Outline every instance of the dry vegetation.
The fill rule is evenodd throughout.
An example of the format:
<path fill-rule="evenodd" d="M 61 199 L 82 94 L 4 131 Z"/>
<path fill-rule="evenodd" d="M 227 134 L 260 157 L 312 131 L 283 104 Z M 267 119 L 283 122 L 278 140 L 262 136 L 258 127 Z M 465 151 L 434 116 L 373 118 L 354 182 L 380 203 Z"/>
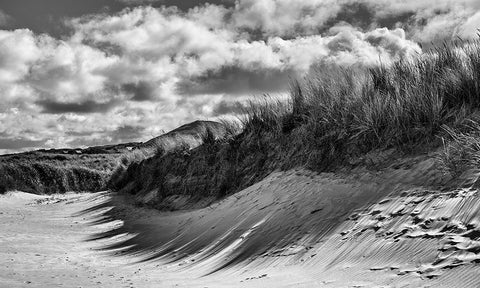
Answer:
<path fill-rule="evenodd" d="M 183 125 L 169 132 L 152 139 L 142 144 L 140 148 L 124 154 L 119 158 L 117 167 L 114 170 L 109 180 L 109 186 L 113 188 L 119 188 L 126 184 L 129 180 L 127 170 L 128 168 L 133 169 L 144 160 L 154 156 L 161 157 L 169 153 L 178 154 L 180 150 L 187 154 L 190 149 L 200 146 L 204 141 L 204 135 L 211 135 L 212 139 L 223 138 L 229 133 L 221 123 L 209 121 L 197 121 Z"/>
<path fill-rule="evenodd" d="M 34 152 L 30 152 L 21 154 L 0 156 L 0 193 L 2 194 L 8 191 L 16 190 L 39 194 L 63 193 L 69 191 L 99 191 L 105 188 L 105 184 L 116 164 L 116 159 L 121 154 L 89 154 L 81 155 L 73 154 Z"/>
<path fill-rule="evenodd" d="M 448 135 L 448 141 L 444 143 L 444 147 L 438 156 L 440 162 L 448 172 L 454 176 L 458 176 L 463 172 L 469 169 L 478 169 L 480 166 L 480 125 L 475 121 L 471 121 L 471 123 L 467 124 L 461 129 L 455 130 L 447 126 L 444 128 Z"/>
<path fill-rule="evenodd" d="M 193 200 L 206 197 L 218 198 L 233 193 L 262 179 L 274 170 L 303 166 L 320 171 L 329 171 L 361 164 L 362 156 L 372 151 L 392 148 L 403 153 L 432 151 L 444 147 L 440 160 L 453 175 L 466 166 L 476 165 L 479 146 L 475 136 L 480 132 L 477 122 L 480 105 L 480 43 L 476 41 L 449 44 L 426 53 L 411 61 L 399 61 L 388 67 L 365 68 L 361 67 L 340 68 L 334 66 L 322 65 L 303 79 L 292 83 L 289 101 L 284 102 L 267 98 L 249 105 L 244 112 L 242 133 L 214 140 L 207 134 L 204 145 L 192 150 L 180 147 L 170 153 L 158 155 L 136 162 L 122 170 L 121 176 L 110 180 L 110 187 L 140 196 L 154 193 L 151 203 L 160 208 L 171 208 L 163 201 L 171 195 L 181 195 L 189 197 Z M 235 124 L 226 125 L 233 127 L 226 130 L 235 130 Z"/>

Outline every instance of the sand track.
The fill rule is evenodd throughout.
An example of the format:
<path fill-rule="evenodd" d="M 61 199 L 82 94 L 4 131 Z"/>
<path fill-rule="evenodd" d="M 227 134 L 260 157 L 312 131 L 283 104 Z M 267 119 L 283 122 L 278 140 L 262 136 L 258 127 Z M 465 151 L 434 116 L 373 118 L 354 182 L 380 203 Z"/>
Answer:
<path fill-rule="evenodd" d="M 471 187 L 441 191 L 418 186 L 415 168 L 391 171 L 383 175 L 342 178 L 331 174 L 321 174 L 300 170 L 274 173 L 262 181 L 209 207 L 192 211 L 160 212 L 131 206 L 126 198 L 106 193 L 44 197 L 15 193 L 0 198 L 0 258 L 0 287 L 319 287 L 480 287 L 480 193 Z M 412 178 L 416 181 L 399 181 Z"/>

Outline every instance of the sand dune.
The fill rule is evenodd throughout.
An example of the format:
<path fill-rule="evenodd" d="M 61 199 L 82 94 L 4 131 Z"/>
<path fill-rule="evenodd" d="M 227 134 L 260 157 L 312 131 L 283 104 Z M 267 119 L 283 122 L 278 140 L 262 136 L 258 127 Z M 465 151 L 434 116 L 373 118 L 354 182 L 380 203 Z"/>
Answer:
<path fill-rule="evenodd" d="M 202 137 L 208 129 L 215 137 L 222 137 L 226 132 L 224 125 L 220 123 L 212 121 L 195 121 L 181 126 L 173 130 L 152 139 L 141 144 L 140 147 L 145 148 L 163 149 L 164 153 L 179 147 L 181 144 L 186 145 L 191 148 L 194 148 L 198 146 L 202 143 Z"/>
<path fill-rule="evenodd" d="M 457 188 L 435 189 L 436 184 L 442 183 L 442 175 L 435 171 L 433 161 L 425 160 L 408 167 L 388 169 L 381 173 L 358 171 L 349 175 L 319 174 L 301 169 L 274 173 L 259 183 L 206 208 L 188 211 L 160 212 L 133 206 L 127 197 L 106 193 L 33 198 L 17 193 L 2 197 L 0 204 L 2 214 L 1 258 L 6 260 L 0 267 L 0 283 L 8 283 L 7 287 L 22 287 L 27 284 L 42 288 L 47 284 L 64 283 L 68 288 L 71 283 L 80 283 L 89 288 L 98 281 L 105 287 L 119 287 L 119 283 L 136 287 L 414 287 L 428 286 L 449 287 L 480 287 L 480 194 L 476 188 L 477 174 L 472 174 Z M 429 183 L 427 188 L 418 183 Z"/>

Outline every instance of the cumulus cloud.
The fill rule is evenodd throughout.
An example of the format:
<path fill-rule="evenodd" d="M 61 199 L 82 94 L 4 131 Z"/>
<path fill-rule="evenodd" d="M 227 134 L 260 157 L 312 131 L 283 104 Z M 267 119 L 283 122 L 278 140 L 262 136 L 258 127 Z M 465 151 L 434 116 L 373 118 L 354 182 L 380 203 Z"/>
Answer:
<path fill-rule="evenodd" d="M 478 1 L 472 0 L 408 0 L 393 2 L 385 0 L 308 0 L 304 1 L 282 0 L 237 0 L 231 5 L 205 4 L 186 11 L 173 7 L 154 8 L 150 6 L 129 8 L 114 14 L 96 14 L 67 20 L 71 33 L 60 39 L 34 33 L 26 29 L 0 31 L 0 120 L 5 124 L 20 127 L 10 129 L 8 140 L 21 134 L 40 145 L 65 146 L 139 139 L 144 135 L 153 137 L 163 129 L 168 130 L 187 121 L 233 113 L 239 108 L 233 101 L 255 94 L 284 92 L 291 77 L 300 77 L 318 63 L 335 63 L 341 65 L 375 65 L 412 57 L 422 51 L 417 43 L 448 39 L 455 36 L 474 37 L 480 22 Z M 132 4 L 139 1 L 121 0 Z"/>
<path fill-rule="evenodd" d="M 0 82 L 5 83 L 11 83 L 21 79 L 27 75 L 32 64 L 41 57 L 42 49 L 36 43 L 42 39 L 37 40 L 30 30 L 22 29 L 24 30 L 6 31 L 0 30 Z"/>
<path fill-rule="evenodd" d="M 118 57 L 122 57 L 122 63 L 133 63 L 132 54 L 148 63 L 158 63 L 156 67 L 138 77 L 136 84 L 128 83 L 123 85 L 123 91 L 136 94 L 135 99 L 152 99 L 153 86 L 147 84 L 148 79 L 158 87 L 167 80 L 177 79 L 178 86 L 176 90 L 184 94 L 227 93 L 243 93 L 284 89 L 286 78 L 306 72 L 312 64 L 318 61 L 337 61 L 342 57 L 344 64 L 362 63 L 371 65 L 378 61 L 380 55 L 388 61 L 396 57 L 407 56 L 420 48 L 415 43 L 405 39 L 405 33 L 399 30 L 378 29 L 365 33 L 351 26 L 346 25 L 329 30 L 328 36 L 315 35 L 298 37 L 294 39 L 284 39 L 278 36 L 274 36 L 259 40 L 251 40 L 235 28 L 243 29 L 243 25 L 230 27 L 237 24 L 234 16 L 227 17 L 227 8 L 209 5 L 200 8 L 193 9 L 184 15 L 173 8 L 155 9 L 150 7 L 126 10 L 119 14 L 111 17 L 93 17 L 75 20 L 72 24 L 78 29 L 73 37 L 78 42 L 87 41 L 101 47 L 106 43 L 118 47 Z M 239 7 L 234 8 L 242 13 L 246 13 Z M 127 71 L 131 71 L 131 64 Z"/>
<path fill-rule="evenodd" d="M 408 0 L 391 2 L 387 0 L 374 0 L 369 3 L 376 10 L 376 17 L 388 18 L 403 15 L 409 16 L 404 21 L 396 24 L 407 30 L 413 39 L 420 42 L 428 43 L 432 41 L 441 41 L 462 35 L 468 38 L 476 36 L 472 34 L 462 34 L 460 27 L 480 9 L 480 3 L 476 0 L 430 0 L 424 1 Z"/>
<path fill-rule="evenodd" d="M 312 34 L 320 27 L 331 17 L 337 14 L 341 9 L 342 5 L 341 1 L 329 0 L 311 0 L 303 1 L 281 0 L 244 0 L 239 2 L 237 0 L 232 18 L 235 27 L 242 29 L 254 30 L 259 30 L 265 35 L 273 36 L 273 35 L 294 37 L 299 34 Z"/>
<path fill-rule="evenodd" d="M 413 0 L 394 1 L 388 0 L 312 0 L 302 1 L 280 0 L 244 0 L 237 2 L 232 14 L 234 25 L 237 29 L 246 29 L 252 36 L 279 36 L 283 38 L 294 38 L 300 35 L 312 35 L 320 33 L 342 21 L 365 30 L 385 27 L 392 28 L 401 27 L 408 31 L 414 40 L 427 43 L 431 41 L 454 37 L 462 33 L 459 29 L 466 20 L 474 15 L 480 8 L 480 2 L 476 0 L 427 0 L 423 1 Z M 473 33 L 462 34 L 474 38 Z"/>

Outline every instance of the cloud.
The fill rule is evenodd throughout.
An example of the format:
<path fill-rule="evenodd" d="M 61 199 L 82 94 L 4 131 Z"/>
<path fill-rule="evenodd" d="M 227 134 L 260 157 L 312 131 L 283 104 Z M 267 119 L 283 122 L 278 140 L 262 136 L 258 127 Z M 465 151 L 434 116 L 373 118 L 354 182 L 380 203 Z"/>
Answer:
<path fill-rule="evenodd" d="M 407 17 L 402 23 L 397 24 L 406 29 L 413 40 L 425 43 L 433 41 L 441 41 L 451 39 L 461 34 L 460 28 L 463 24 L 466 21 L 480 9 L 480 3 L 476 0 L 430 0 L 424 1 L 408 0 L 392 2 L 385 0 L 374 0 L 369 3 L 376 12 L 376 17 L 386 19 L 403 15 Z M 475 35 L 468 35 L 469 38 Z"/>
<path fill-rule="evenodd" d="M 327 20 L 324 26 L 326 28 L 337 25 L 339 23 L 347 23 L 352 26 L 356 27 L 362 30 L 366 30 L 371 29 L 375 20 L 375 10 L 366 2 L 347 2 L 342 4 L 340 8 L 335 15 Z"/>
<path fill-rule="evenodd" d="M 241 102 L 237 101 L 230 101 L 222 100 L 214 106 L 212 113 L 213 116 L 233 115 L 237 115 L 242 113 L 242 112 L 246 110 L 247 107 Z"/>
<path fill-rule="evenodd" d="M 129 142 L 136 141 L 144 136 L 145 128 L 146 127 L 137 126 L 125 125 L 119 127 L 110 133 L 111 135 L 111 142 L 114 143 Z"/>
<path fill-rule="evenodd" d="M 29 85 L 34 88 L 42 94 L 58 100 L 71 102 L 76 101 L 97 100 L 109 100 L 114 96 L 105 91 L 111 87 L 108 77 L 102 72 L 115 64 L 120 60 L 115 56 L 110 56 L 100 50 L 79 43 L 60 41 L 49 38 L 42 43 L 38 43 L 39 48 L 43 54 L 30 69 L 29 74 L 24 80 Z"/>
<path fill-rule="evenodd" d="M 121 88 L 124 92 L 132 96 L 133 97 L 129 99 L 131 100 L 136 101 L 147 101 L 155 99 L 156 93 L 156 85 L 144 81 L 140 81 L 137 83 L 131 83 L 123 84 Z"/>
<path fill-rule="evenodd" d="M 459 36 L 467 38 L 475 37 L 477 27 L 480 23 L 479 2 L 475 0 L 407 0 L 394 2 L 385 0 L 307 0 L 303 1 L 281 0 L 242 0 L 200 5 L 188 10 L 174 7 L 137 6 L 146 2 L 123 0 L 133 5 L 115 14 L 93 14 L 67 20 L 65 24 L 72 33 L 59 39 L 25 29 L 0 31 L 0 121 L 9 127 L 9 139 L 30 130 L 27 139 L 46 140 L 45 145 L 52 147 L 138 139 L 145 135 L 153 137 L 163 129 L 167 130 L 188 121 L 233 113 L 240 107 L 232 101 L 254 95 L 284 92 L 291 77 L 300 77 L 314 67 L 323 63 L 334 63 L 345 66 L 358 65 L 372 66 L 412 57 L 422 52 L 417 42 L 427 43 Z M 193 2 L 181 2 L 191 7 Z"/>
<path fill-rule="evenodd" d="M 459 32 L 461 36 L 465 38 L 469 38 L 478 37 L 478 36 L 480 32 L 480 11 L 468 18 L 466 22 L 460 27 Z"/>
<path fill-rule="evenodd" d="M 116 128 L 112 130 L 104 131 L 89 130 L 81 131 L 70 131 L 66 132 L 66 135 L 71 136 L 67 142 L 68 146 L 73 147 L 84 147 L 104 145 L 123 143 L 134 142 L 140 142 L 148 140 L 148 135 L 146 138 L 146 127 L 124 124 L 126 125 L 121 125 Z"/>
<path fill-rule="evenodd" d="M 233 66 L 224 67 L 217 71 L 211 72 L 207 72 L 203 75 L 198 77 L 188 79 L 184 79 L 177 84 L 177 91 L 182 95 L 215 94 L 229 94 L 229 96 L 262 93 L 279 92 L 287 88 L 290 77 L 294 78 L 296 75 L 294 71 L 288 70 L 271 70 L 265 69 L 252 71 Z"/>
<path fill-rule="evenodd" d="M 95 113 L 106 112 L 112 109 L 116 105 L 118 104 L 117 101 L 110 101 L 105 103 L 101 103 L 90 100 L 82 101 L 84 102 L 66 103 L 58 102 L 50 100 L 41 100 L 36 103 L 43 108 L 42 112 L 45 113 L 58 114 L 71 112 L 80 114 L 91 113 Z"/>
<path fill-rule="evenodd" d="M 21 79 L 27 75 L 32 64 L 41 57 L 42 49 L 37 46 L 37 40 L 32 32 L 26 29 L 20 29 L 22 30 L 8 31 L 0 30 L 0 83 L 11 83 Z M 40 42 L 42 39 L 38 39 Z"/>
<path fill-rule="evenodd" d="M 6 138 L 0 137 L 0 150 L 14 150 L 26 148 L 31 148 L 40 147 L 45 144 L 46 140 L 32 140 L 24 138 L 17 138 L 19 137 L 13 138 Z"/>
<path fill-rule="evenodd" d="M 400 27 L 405 29 L 414 40 L 426 43 L 431 41 L 452 38 L 460 33 L 459 28 L 465 21 L 480 9 L 480 2 L 476 0 L 427 0 L 423 1 L 413 0 L 394 1 L 386 0 L 310 0 L 302 1 L 280 0 L 245 0 L 237 2 L 232 12 L 233 26 L 237 29 L 247 30 L 249 36 L 258 37 L 278 36 L 284 38 L 294 38 L 299 36 L 315 35 L 323 32 L 343 21 L 364 31 L 384 27 L 393 28 Z"/>
<path fill-rule="evenodd" d="M 260 40 L 249 40 L 236 25 L 235 18 L 228 13 L 245 13 L 238 5 L 232 11 L 222 6 L 207 5 L 190 10 L 188 13 L 180 13 L 176 8 L 161 8 L 143 7 L 125 10 L 118 14 L 107 17 L 101 15 L 72 20 L 71 25 L 76 28 L 72 43 L 89 43 L 95 47 L 116 47 L 114 55 L 109 55 L 113 63 L 95 71 L 110 82 L 110 86 L 119 85 L 126 98 L 135 101 L 165 100 L 166 97 L 175 102 L 183 95 L 213 94 L 224 93 L 238 94 L 245 93 L 249 94 L 276 91 L 284 89 L 289 76 L 295 77 L 307 71 L 317 61 L 336 61 L 342 58 L 345 65 L 357 63 L 372 65 L 378 61 L 380 55 L 385 61 L 420 50 L 416 44 L 405 39 L 405 34 L 400 29 L 392 30 L 381 30 L 383 34 L 374 36 L 347 25 L 330 29 L 327 36 L 316 35 L 304 36 L 293 39 L 284 39 L 278 36 L 270 37 Z M 376 37 L 382 41 L 372 41 Z M 100 59 L 106 55 L 95 56 Z M 342 45 L 333 45 L 342 41 Z"/>
<path fill-rule="evenodd" d="M 117 0 L 117 1 L 127 5 L 142 5 L 154 3 L 162 3 L 165 1 L 163 0 Z"/>
<path fill-rule="evenodd" d="M 116 1 L 128 6 L 138 6 L 142 5 L 161 6 L 175 6 L 184 11 L 198 7 L 200 5 L 208 5 L 208 3 L 217 6 L 224 6 L 231 7 L 235 5 L 235 0 L 207 0 L 209 1 L 201 0 L 180 0 L 182 1 L 176 0 L 116 0 Z"/>
<path fill-rule="evenodd" d="M 300 1 L 278 0 L 245 0 L 241 1 L 237 1 L 232 16 L 233 25 L 241 29 L 252 30 L 259 30 L 265 36 L 283 36 L 294 37 L 298 35 L 304 35 L 313 34 L 326 23 L 329 18 L 334 17 L 342 8 L 341 1 L 329 0 L 312 0 Z"/>

